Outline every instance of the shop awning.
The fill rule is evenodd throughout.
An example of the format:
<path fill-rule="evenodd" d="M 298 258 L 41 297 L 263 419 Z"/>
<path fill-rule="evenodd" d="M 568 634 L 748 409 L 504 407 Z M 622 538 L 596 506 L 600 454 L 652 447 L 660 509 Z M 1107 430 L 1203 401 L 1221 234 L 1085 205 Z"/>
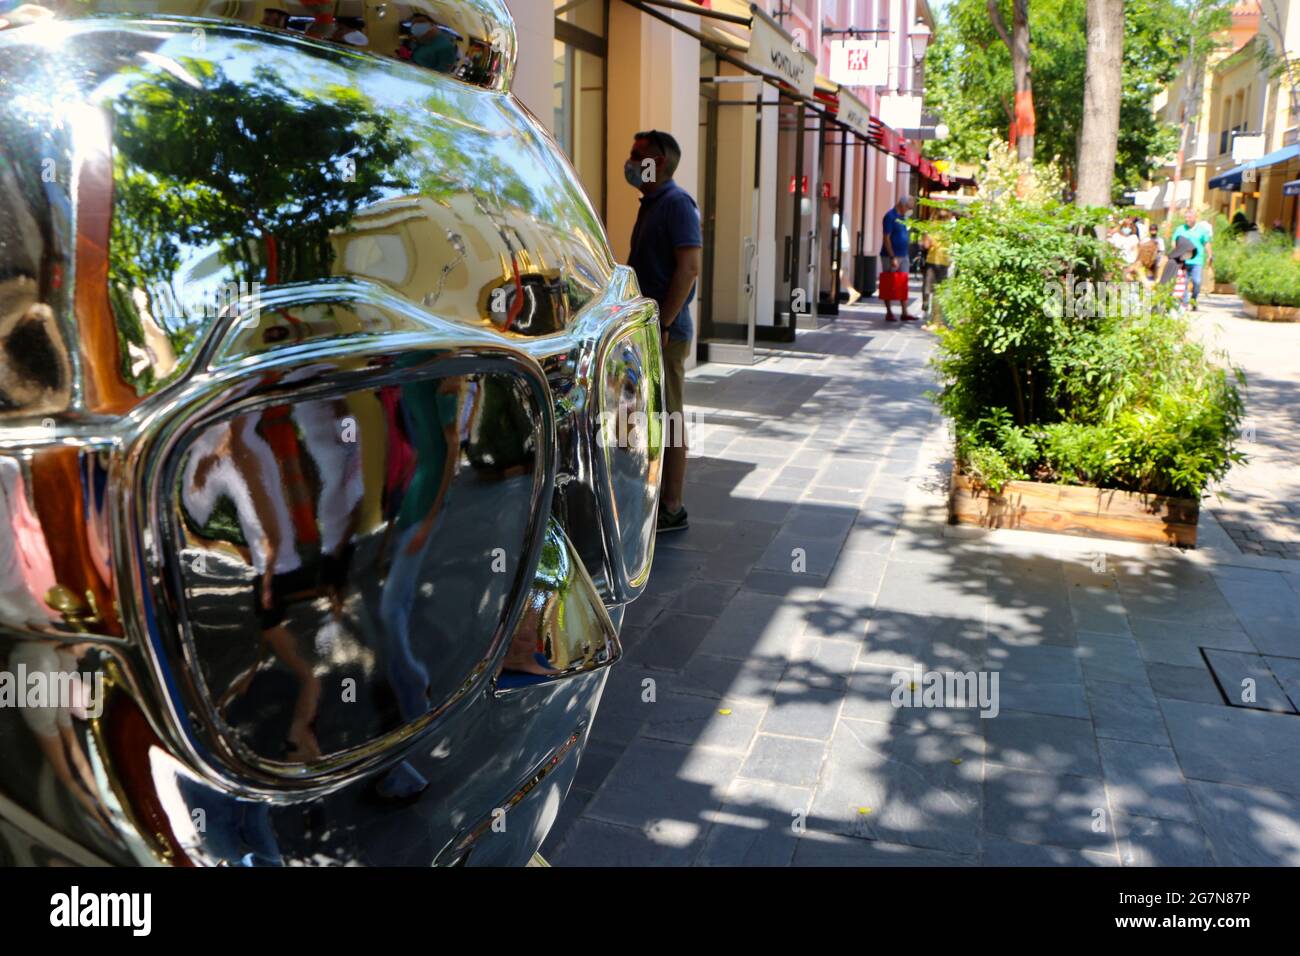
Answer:
<path fill-rule="evenodd" d="M 693 0 L 623 0 L 630 6 L 691 36 L 724 60 L 782 88 L 782 92 L 814 106 L 825 106 L 819 100 L 815 58 L 771 16 L 755 5 L 730 2 L 712 3 L 707 7 Z M 672 17 L 672 12 L 689 12 L 701 18 L 698 30 Z"/>
<path fill-rule="evenodd" d="M 1281 148 L 1247 164 L 1255 168 L 1263 168 L 1283 163 L 1300 156 L 1300 144 Z"/>
<path fill-rule="evenodd" d="M 951 180 L 920 155 L 919 147 L 869 113 L 861 101 L 827 77 L 815 73 L 815 59 L 805 50 L 800 49 L 783 27 L 757 6 L 742 0 L 710 0 L 707 7 L 694 0 L 623 0 L 631 6 L 672 25 L 694 37 L 729 62 L 783 88 L 782 93 L 840 121 L 845 127 L 871 144 L 915 168 L 925 178 L 946 187 Z M 702 17 L 698 31 L 672 18 L 669 12 L 689 9 Z"/>
<path fill-rule="evenodd" d="M 1300 144 L 1281 148 L 1256 159 L 1232 168 L 1211 178 L 1208 183 L 1209 188 L 1230 191 L 1239 191 L 1242 185 L 1243 173 L 1248 169 L 1262 169 L 1287 162 L 1300 156 Z"/>
<path fill-rule="evenodd" d="M 922 177 L 946 186 L 950 179 L 946 174 L 938 172 L 931 161 L 921 156 L 919 146 L 873 115 L 870 119 L 870 130 L 869 141 L 878 149 L 896 158 L 917 170 Z"/>
<path fill-rule="evenodd" d="M 1241 187 L 1243 171 L 1251 164 L 1247 163 L 1230 169 L 1211 178 L 1208 182 L 1208 188 L 1230 191 L 1239 191 Z"/>

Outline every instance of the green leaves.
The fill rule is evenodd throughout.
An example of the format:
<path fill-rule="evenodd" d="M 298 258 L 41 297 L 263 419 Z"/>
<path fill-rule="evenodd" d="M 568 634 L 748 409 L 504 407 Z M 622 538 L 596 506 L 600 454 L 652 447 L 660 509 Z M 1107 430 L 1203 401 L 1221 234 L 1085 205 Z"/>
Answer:
<path fill-rule="evenodd" d="M 1252 243 L 1229 239 L 1219 242 L 1216 231 L 1215 254 L 1215 280 L 1234 283 L 1239 294 L 1248 301 L 1260 305 L 1300 306 L 1300 264 L 1293 259 L 1291 237 L 1284 235 L 1271 236 Z"/>
<path fill-rule="evenodd" d="M 938 292 L 949 327 L 939 330 L 940 347 L 933 362 L 945 386 L 935 399 L 956 427 L 958 461 L 968 472 L 997 491 L 1005 481 L 1026 478 L 1195 498 L 1242 457 L 1234 447 L 1243 413 L 1239 370 L 1223 367 L 1192 340 L 1166 289 L 1148 298 L 1149 312 L 1123 314 L 1097 299 L 1071 298 L 1084 283 L 1119 280 L 1111 246 L 1095 238 L 1093 227 L 1108 211 L 1080 210 L 1051 201 L 1032 203 L 1005 196 L 973 204 L 967 216 L 943 227 L 956 269 Z"/>
<path fill-rule="evenodd" d="M 1178 129 L 1160 118 L 1150 109 L 1154 96 L 1177 75 L 1190 51 L 1197 60 L 1216 44 L 1227 24 L 1232 0 L 1126 0 L 1124 18 L 1123 80 L 1114 194 L 1139 186 L 1156 161 L 1177 149 Z M 951 0 L 944 8 L 926 59 L 927 102 L 951 129 L 948 140 L 934 142 L 928 155 L 947 156 L 958 162 L 980 162 L 991 138 L 1005 136 L 1010 124 L 1014 90 L 1011 59 L 991 26 L 985 0 Z M 1059 159 L 1071 174 L 1078 154 L 1078 132 L 1082 126 L 1087 40 L 1086 17 L 1087 0 L 1031 0 L 1029 12 L 1034 101 L 1037 115 L 1035 150 L 1040 160 Z"/>

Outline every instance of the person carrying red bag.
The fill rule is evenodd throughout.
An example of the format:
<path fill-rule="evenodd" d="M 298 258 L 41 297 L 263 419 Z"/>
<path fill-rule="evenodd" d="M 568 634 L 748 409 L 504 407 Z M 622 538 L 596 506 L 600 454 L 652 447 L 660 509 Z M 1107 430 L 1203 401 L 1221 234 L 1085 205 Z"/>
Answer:
<path fill-rule="evenodd" d="M 883 239 L 880 263 L 880 298 L 884 301 L 887 321 L 895 321 L 892 309 L 892 302 L 901 301 L 902 321 L 910 321 L 916 319 L 908 312 L 909 234 L 905 219 L 915 204 L 911 196 L 904 195 L 899 198 L 894 206 L 883 216 Z"/>

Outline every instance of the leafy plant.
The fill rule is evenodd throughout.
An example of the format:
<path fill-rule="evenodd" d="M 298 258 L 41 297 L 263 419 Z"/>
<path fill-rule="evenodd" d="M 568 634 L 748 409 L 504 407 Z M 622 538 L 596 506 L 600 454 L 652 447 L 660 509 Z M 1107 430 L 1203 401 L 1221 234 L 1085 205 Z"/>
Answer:
<path fill-rule="evenodd" d="M 1271 238 L 1255 243 L 1241 243 L 1230 268 L 1237 291 L 1243 298 L 1255 304 L 1285 306 L 1300 306 L 1300 264 L 1293 259 L 1289 237 L 1282 236 L 1275 239 Z M 1217 269 L 1220 254 L 1216 248 L 1215 260 Z"/>
<path fill-rule="evenodd" d="M 1243 412 L 1241 372 L 1216 362 L 1192 337 L 1167 288 L 1144 294 L 1136 308 L 1118 308 L 1099 283 L 1121 278 L 1114 250 L 1094 231 L 1109 210 L 1081 210 L 1048 197 L 1052 190 L 1032 190 L 1032 202 L 1018 197 L 1008 177 L 990 179 L 1003 184 L 993 195 L 975 202 L 957 221 L 927 228 L 943 232 L 954 263 L 953 275 L 936 292 L 950 325 L 939 329 L 940 347 L 933 361 L 944 386 L 934 398 L 956 427 L 958 465 L 997 493 L 1009 480 L 1030 479 L 1195 498 L 1244 456 L 1234 448 Z"/>

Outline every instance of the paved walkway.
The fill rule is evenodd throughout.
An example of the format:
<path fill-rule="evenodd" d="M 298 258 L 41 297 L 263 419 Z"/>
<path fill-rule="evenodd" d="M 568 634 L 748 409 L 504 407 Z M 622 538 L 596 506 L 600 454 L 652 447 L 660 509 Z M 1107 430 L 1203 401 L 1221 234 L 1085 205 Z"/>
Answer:
<path fill-rule="evenodd" d="M 1300 428 L 1300 323 L 1263 322 L 1246 317 L 1236 296 L 1204 295 L 1197 320 L 1207 342 L 1228 352 L 1247 374 L 1249 414 L 1245 423 L 1243 449 L 1251 458 L 1247 465 L 1234 470 L 1219 490 L 1224 498 L 1212 504 L 1216 517 L 1242 553 L 1280 557 L 1300 562 L 1300 449 L 1297 444 Z"/>
<path fill-rule="evenodd" d="M 753 368 L 705 365 L 688 377 L 687 403 L 704 414 L 689 467 L 690 531 L 660 538 L 649 592 L 631 608 L 625 626 L 626 658 L 613 668 L 576 784 L 542 852 L 555 865 L 993 865 L 1300 864 L 1300 639 L 1300 576 L 1292 562 L 1242 554 L 1210 515 L 1204 524 L 1207 547 L 1193 554 L 1055 536 L 949 528 L 944 522 L 949 445 L 942 422 L 925 396 L 933 337 L 915 325 L 886 324 L 875 306 L 844 311 L 835 325 L 768 352 Z M 977 707 L 895 707 L 893 675 L 916 664 L 924 672 L 974 672 L 998 680 L 998 715 L 982 718 Z M 1251 706 L 1231 706 L 1247 679 Z M 1284 405 L 1289 388 L 1279 380 L 1275 400 Z"/>

